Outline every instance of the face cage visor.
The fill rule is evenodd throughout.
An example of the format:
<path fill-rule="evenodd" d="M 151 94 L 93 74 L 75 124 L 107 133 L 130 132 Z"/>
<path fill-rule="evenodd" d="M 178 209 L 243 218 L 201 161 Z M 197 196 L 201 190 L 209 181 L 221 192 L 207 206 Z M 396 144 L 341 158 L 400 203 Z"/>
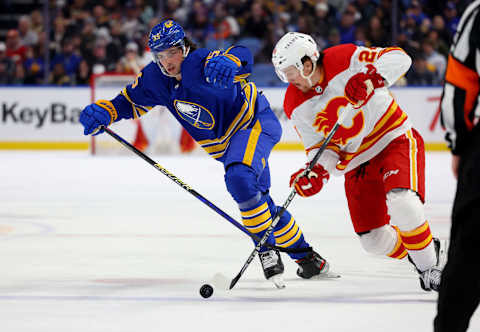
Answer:
<path fill-rule="evenodd" d="M 280 69 L 277 67 L 275 67 L 275 71 L 280 80 L 285 83 L 289 83 L 289 80 L 294 79 L 299 76 L 303 76 L 303 64 L 302 64 L 294 63 L 296 64 L 289 65 L 285 67 L 283 68 L 285 69 Z"/>
<path fill-rule="evenodd" d="M 154 62 L 158 65 L 161 70 L 163 74 L 169 77 L 174 77 L 177 75 L 172 75 L 168 73 L 161 63 L 159 54 L 170 49 L 168 49 L 157 52 L 152 50 L 152 54 Z M 182 41 L 182 44 L 178 46 L 174 46 L 170 48 L 174 48 L 180 48 L 182 49 L 183 57 L 184 58 L 188 55 L 190 48 L 191 47 L 186 47 L 184 43 Z M 170 55 L 169 56 L 167 52 L 166 58 L 170 57 L 175 55 L 174 54 Z"/>

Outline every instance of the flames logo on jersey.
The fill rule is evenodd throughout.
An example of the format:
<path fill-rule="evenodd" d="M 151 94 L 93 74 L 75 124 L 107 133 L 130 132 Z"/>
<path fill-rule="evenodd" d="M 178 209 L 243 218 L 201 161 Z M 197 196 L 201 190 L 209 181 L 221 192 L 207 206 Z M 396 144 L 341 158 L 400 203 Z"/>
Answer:
<path fill-rule="evenodd" d="M 344 108 L 348 105 L 348 101 L 343 97 L 337 97 L 330 100 L 324 109 L 317 113 L 314 124 L 313 126 L 326 137 L 335 125 L 340 111 L 344 111 Z M 360 133 L 364 127 L 365 121 L 362 110 L 360 110 L 351 120 L 350 124 L 345 122 L 338 128 L 331 141 L 332 144 L 341 146 L 345 146 L 349 141 Z"/>
<path fill-rule="evenodd" d="M 174 106 L 178 114 L 181 118 L 189 123 L 196 128 L 200 129 L 204 129 L 208 130 L 213 128 L 215 124 L 215 121 L 213 116 L 209 110 L 202 106 L 194 103 L 185 101 L 175 100 L 174 102 Z"/>

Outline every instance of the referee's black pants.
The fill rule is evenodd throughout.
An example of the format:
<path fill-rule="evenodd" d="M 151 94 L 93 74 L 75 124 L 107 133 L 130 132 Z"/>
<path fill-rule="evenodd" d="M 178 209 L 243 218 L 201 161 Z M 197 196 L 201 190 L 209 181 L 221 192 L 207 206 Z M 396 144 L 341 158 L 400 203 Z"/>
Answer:
<path fill-rule="evenodd" d="M 480 296 L 480 162 L 480 128 L 478 124 L 471 134 L 473 139 L 466 150 L 461 154 L 459 168 L 457 189 L 452 214 L 452 224 L 450 238 L 450 246 L 448 252 L 448 260 L 443 272 L 438 300 L 437 315 L 434 321 L 434 332 L 463 332 L 467 330 L 470 319 L 479 304 Z"/>

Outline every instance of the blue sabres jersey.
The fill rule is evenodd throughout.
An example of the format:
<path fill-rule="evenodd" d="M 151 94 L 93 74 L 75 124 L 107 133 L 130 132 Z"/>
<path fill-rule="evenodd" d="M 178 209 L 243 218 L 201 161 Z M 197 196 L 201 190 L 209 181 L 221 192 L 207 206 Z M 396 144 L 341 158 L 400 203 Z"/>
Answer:
<path fill-rule="evenodd" d="M 246 82 L 245 78 L 250 74 L 253 61 L 252 56 L 247 48 L 240 46 L 235 46 L 224 52 L 218 51 L 211 52 L 206 49 L 198 49 L 187 56 L 181 66 L 182 80 L 178 81 L 174 78 L 164 75 L 156 64 L 152 62 L 141 71 L 134 82 L 126 87 L 112 102 L 118 114 L 116 121 L 121 119 L 138 118 L 157 105 L 165 106 L 197 142 L 213 157 L 221 161 L 229 145 L 231 137 L 240 130 L 253 126 L 253 121 L 257 112 L 269 106 L 264 97 L 260 96 L 262 102 L 257 103 L 257 89 L 254 83 Z M 243 64 L 236 77 L 234 87 L 229 89 L 219 89 L 206 82 L 204 74 L 205 62 L 219 53 L 228 55 Z"/>

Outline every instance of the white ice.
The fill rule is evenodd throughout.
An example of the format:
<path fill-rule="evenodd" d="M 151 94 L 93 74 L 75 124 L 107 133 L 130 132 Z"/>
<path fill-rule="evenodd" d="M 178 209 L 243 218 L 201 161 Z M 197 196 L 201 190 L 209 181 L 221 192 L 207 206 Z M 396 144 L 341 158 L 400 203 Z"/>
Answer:
<path fill-rule="evenodd" d="M 263 278 L 260 265 L 256 259 L 234 289 L 228 293 L 217 289 L 210 299 L 201 299 L 198 289 L 218 272 L 232 278 L 239 271 L 253 247 L 249 239 L 229 223 L 137 156 L 91 157 L 85 153 L 43 152 L 0 152 L 0 332 L 43 331 L 47 332 L 164 331 L 357 331 L 380 332 L 431 331 L 436 309 L 437 294 L 423 292 L 409 262 L 371 256 L 364 252 L 352 229 L 344 196 L 343 178 L 333 178 L 318 196 L 308 199 L 296 197 L 290 207 L 308 240 L 320 254 L 329 259 L 333 270 L 341 274 L 342 278 L 333 280 L 305 281 L 296 277 L 296 264 L 284 255 L 287 288 L 279 290 Z M 159 163 L 238 220 L 238 211 L 224 184 L 221 164 L 202 156 L 153 156 Z M 447 240 L 450 227 L 450 212 L 456 184 L 450 172 L 449 153 L 428 153 L 427 158 L 427 195 L 426 212 L 434 235 Z M 271 157 L 272 179 L 272 195 L 279 206 L 289 194 L 288 181 L 290 174 L 303 164 L 304 154 L 300 152 L 274 152 Z M 478 314 L 472 319 L 470 331 L 480 331 L 480 321 Z"/>

